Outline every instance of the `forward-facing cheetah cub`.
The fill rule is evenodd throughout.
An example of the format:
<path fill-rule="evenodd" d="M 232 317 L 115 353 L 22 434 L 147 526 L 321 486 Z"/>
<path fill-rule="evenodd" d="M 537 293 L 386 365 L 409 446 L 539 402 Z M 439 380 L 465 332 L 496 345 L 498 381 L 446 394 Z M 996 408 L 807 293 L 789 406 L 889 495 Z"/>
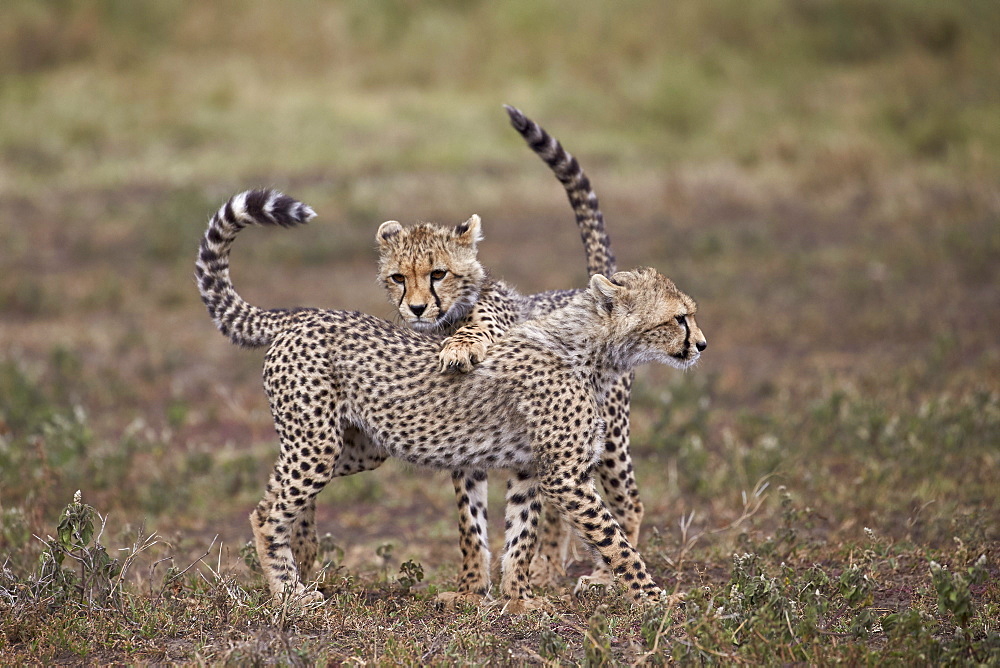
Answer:
<path fill-rule="evenodd" d="M 234 196 L 210 220 L 195 267 L 201 296 L 218 328 L 239 346 L 269 346 L 264 363 L 264 384 L 280 441 L 280 453 L 263 498 L 250 518 L 263 571 L 273 596 L 320 600 L 321 593 L 307 591 L 296 564 L 311 564 L 316 548 L 309 501 L 333 478 L 376 467 L 389 455 L 426 466 L 451 470 L 505 468 L 515 472 L 507 507 L 507 546 L 502 562 L 501 592 L 512 612 L 535 607 L 526 571 L 536 538 L 539 495 L 550 502 L 622 580 L 633 601 L 642 602 L 661 595 L 639 555 L 597 494 L 591 473 L 605 445 L 599 407 L 618 378 L 638 364 L 657 361 L 684 369 L 696 362 L 707 344 L 695 321 L 695 302 L 653 269 L 592 276 L 589 287 L 546 316 L 517 325 L 491 347 L 490 356 L 468 374 L 440 374 L 438 363 L 439 341 L 361 313 L 319 309 L 265 310 L 248 304 L 236 293 L 229 276 L 229 251 L 238 231 L 250 224 L 292 226 L 315 215 L 307 206 L 273 191 L 253 191 Z"/>
<path fill-rule="evenodd" d="M 405 228 L 395 221 L 384 223 L 376 234 L 380 252 L 379 280 L 403 321 L 409 328 L 445 338 L 440 354 L 441 370 L 470 371 L 475 363 L 485 359 L 488 347 L 514 324 L 551 311 L 563 304 L 580 290 L 558 291 L 522 296 L 505 283 L 490 278 L 477 259 L 477 243 L 482 238 L 479 218 L 475 216 L 455 228 L 426 224 Z M 613 275 L 616 265 L 596 195 L 578 161 L 553 137 L 517 109 L 506 106 L 512 124 L 531 148 L 543 159 L 564 186 L 580 230 L 590 274 Z M 629 419 L 631 372 L 618 378 L 600 412 L 606 426 L 604 454 L 596 469 L 611 511 L 633 544 L 637 543 L 643 510 L 635 480 L 629 449 Z M 458 501 L 460 536 L 463 563 L 457 591 L 444 596 L 471 599 L 486 593 L 489 585 L 489 555 L 486 514 L 486 476 L 484 471 L 454 471 L 452 475 Z M 546 512 L 539 549 L 530 566 L 533 585 L 552 585 L 564 571 L 571 534 L 559 521 L 556 512 Z M 586 580 L 611 583 L 611 575 L 597 559 L 595 572 Z"/>

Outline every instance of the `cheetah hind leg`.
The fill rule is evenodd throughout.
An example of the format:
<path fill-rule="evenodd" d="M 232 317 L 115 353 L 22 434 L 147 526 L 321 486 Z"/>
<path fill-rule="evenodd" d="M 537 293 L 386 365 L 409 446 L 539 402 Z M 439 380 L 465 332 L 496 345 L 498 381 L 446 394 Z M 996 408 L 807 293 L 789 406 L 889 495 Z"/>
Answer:
<path fill-rule="evenodd" d="M 374 444 L 368 436 L 353 427 L 348 427 L 343 434 L 343 448 L 331 475 L 331 479 L 376 469 L 387 459 L 386 452 Z M 299 516 L 294 520 L 291 536 L 291 547 L 301 582 L 307 582 L 314 567 L 319 553 L 319 544 L 315 519 L 316 497 L 312 496 L 305 503 Z M 319 589 L 323 588 L 322 572 L 317 575 Z"/>
<path fill-rule="evenodd" d="M 327 452 L 322 460 L 315 462 L 311 485 L 299 490 L 290 481 L 286 482 L 282 472 L 291 467 L 280 454 L 269 480 L 264 497 L 250 516 L 255 545 L 268 586 L 276 601 L 293 600 L 304 603 L 322 601 L 323 595 L 317 590 L 308 591 L 303 581 L 314 564 L 318 550 L 315 527 L 315 496 L 331 479 L 377 468 L 387 459 L 387 453 L 364 434 L 349 426 L 342 432 L 334 432 L 324 447 L 316 446 L 315 450 Z M 284 434 L 282 422 L 275 420 L 280 434 Z"/>
<path fill-rule="evenodd" d="M 556 588 L 566 573 L 565 567 L 568 557 L 569 543 L 573 538 L 572 531 L 567 527 L 554 507 L 547 505 L 544 510 L 537 550 L 531 561 L 529 572 L 530 582 L 533 586 L 547 588 Z"/>
<path fill-rule="evenodd" d="M 298 518 L 294 522 L 291 534 L 291 546 L 294 559 L 299 573 L 299 577 L 303 582 L 308 580 L 318 554 L 318 540 L 315 521 L 315 497 L 311 497 L 307 502 Z"/>
<path fill-rule="evenodd" d="M 640 498 L 629 448 L 629 403 L 631 375 L 620 378 L 601 411 L 606 425 L 606 440 L 604 453 L 596 471 L 604 491 L 604 499 L 632 546 L 637 547 L 644 508 Z M 602 559 L 595 558 L 593 572 L 578 579 L 573 591 L 576 595 L 594 586 L 610 586 L 615 578 Z"/>
<path fill-rule="evenodd" d="M 303 583 L 299 580 L 295 557 L 287 541 L 282 539 L 282 535 L 287 535 L 291 527 L 288 521 L 276 520 L 275 505 L 275 496 L 272 490 L 273 483 L 269 483 L 267 494 L 250 515 L 250 520 L 257 552 L 265 578 L 274 601 L 279 604 L 291 603 L 308 604 L 323 601 L 323 593 L 315 590 L 309 592 Z"/>

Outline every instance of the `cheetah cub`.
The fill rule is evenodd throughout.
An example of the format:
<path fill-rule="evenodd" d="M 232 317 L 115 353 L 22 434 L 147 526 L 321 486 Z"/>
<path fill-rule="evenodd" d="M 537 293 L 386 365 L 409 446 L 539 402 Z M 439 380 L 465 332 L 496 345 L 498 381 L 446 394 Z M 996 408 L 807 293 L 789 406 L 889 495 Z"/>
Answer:
<path fill-rule="evenodd" d="M 617 380 L 639 363 L 658 362 L 686 369 L 698 360 L 707 343 L 695 320 L 695 302 L 652 268 L 591 277 L 589 287 L 570 298 L 562 308 L 515 326 L 492 345 L 490 355 L 467 374 L 439 373 L 439 340 L 357 312 L 306 308 L 266 310 L 246 303 L 236 292 L 229 275 L 229 252 L 238 232 L 247 225 L 293 226 L 313 217 L 312 209 L 275 191 L 250 191 L 231 198 L 212 218 L 201 243 L 195 274 L 201 295 L 216 326 L 238 346 L 267 347 L 262 378 L 280 442 L 279 455 L 262 499 L 250 516 L 257 551 L 272 596 L 307 601 L 322 600 L 321 592 L 307 590 L 297 565 L 311 563 L 316 554 L 315 531 L 309 529 L 311 501 L 331 479 L 378 466 L 388 455 L 428 467 L 450 470 L 510 469 L 514 473 L 506 511 L 507 527 L 500 590 L 511 613 L 537 608 L 528 580 L 528 564 L 535 545 L 540 498 L 551 504 L 619 577 L 635 603 L 657 600 L 663 595 L 648 573 L 644 562 L 597 493 L 592 474 L 604 447 L 604 426 L 599 410 Z"/>
<path fill-rule="evenodd" d="M 506 283 L 490 278 L 477 258 L 477 243 L 482 239 L 480 218 L 475 216 L 455 228 L 426 224 L 405 228 L 395 221 L 384 222 L 376 235 L 379 247 L 379 280 L 404 324 L 417 331 L 445 337 L 439 356 L 441 369 L 468 372 L 485 357 L 489 346 L 516 323 L 557 309 L 579 291 L 558 291 L 522 296 Z M 564 186 L 580 229 L 589 273 L 611 276 L 617 269 L 596 194 L 578 161 L 552 136 L 516 108 L 505 106 L 512 124 L 531 148 L 543 159 Z M 643 513 L 629 451 L 629 417 L 631 372 L 619 377 L 600 413 L 606 424 L 604 453 L 596 469 L 612 513 L 635 545 Z M 489 586 L 489 561 L 486 508 L 486 476 L 484 471 L 454 471 L 452 476 L 458 501 L 460 538 L 463 560 L 457 592 L 443 594 L 443 598 L 473 599 L 486 593 Z M 555 585 L 567 562 L 572 535 L 553 512 L 546 512 L 540 544 L 531 566 L 532 583 L 538 585 Z M 581 584 L 589 582 L 611 583 L 611 575 L 598 559 L 594 573 L 581 579 Z"/>

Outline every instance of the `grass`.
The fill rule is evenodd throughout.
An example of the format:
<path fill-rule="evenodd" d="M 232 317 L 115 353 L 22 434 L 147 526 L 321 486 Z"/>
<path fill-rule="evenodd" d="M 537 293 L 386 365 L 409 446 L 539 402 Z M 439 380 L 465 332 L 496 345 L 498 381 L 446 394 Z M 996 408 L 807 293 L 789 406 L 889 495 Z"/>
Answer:
<path fill-rule="evenodd" d="M 998 19 L 990 2 L 641 2 L 627 15 L 604 3 L 513 2 L 358 3 L 168 2 L 140 6 L 113 0 L 17 1 L 0 27 L 0 656 L 3 663 L 664 663 L 996 663 L 1000 658 L 998 570 L 1000 395 L 998 294 L 1000 257 Z M 448 475 L 394 465 L 335 483 L 318 498 L 328 603 L 305 611 L 272 604 L 246 550 L 248 520 L 274 457 L 274 434 L 259 383 L 260 355 L 232 349 L 206 318 L 191 279 L 193 252 L 209 214 L 234 191 L 273 184 L 315 206 L 321 217 L 305 230 L 241 237 L 232 269 L 242 294 L 262 306 L 312 305 L 391 313 L 374 283 L 373 231 L 383 219 L 459 221 L 476 211 L 485 221 L 484 263 L 527 292 L 582 284 L 582 262 L 550 260 L 579 244 L 560 188 L 505 124 L 500 103 L 518 104 L 577 153 L 598 190 L 621 266 L 656 265 L 698 300 L 710 349 L 693 372 L 640 369 L 633 404 L 633 454 L 647 512 L 640 547 L 659 583 L 688 595 L 683 608 L 632 609 L 615 591 L 568 595 L 580 564 L 549 597 L 552 611 L 511 618 L 495 608 L 440 611 L 433 595 L 454 585 L 459 561 Z M 492 484 L 491 515 L 502 517 L 500 477 Z"/>

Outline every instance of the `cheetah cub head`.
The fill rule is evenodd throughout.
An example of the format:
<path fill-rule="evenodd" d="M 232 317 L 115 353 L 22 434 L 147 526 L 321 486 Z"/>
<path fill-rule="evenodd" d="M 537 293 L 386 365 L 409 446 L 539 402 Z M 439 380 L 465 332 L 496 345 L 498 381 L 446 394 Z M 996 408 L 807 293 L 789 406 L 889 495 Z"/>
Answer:
<path fill-rule="evenodd" d="M 678 289 L 672 281 L 653 269 L 645 269 L 617 272 L 609 278 L 599 274 L 591 278 L 589 292 L 596 305 L 603 331 L 599 333 L 610 343 L 611 354 L 618 359 L 611 360 L 625 369 L 647 363 L 661 363 L 683 369 L 696 363 L 707 346 L 707 341 L 695 318 L 697 307 L 693 299 Z"/>
<path fill-rule="evenodd" d="M 469 220 L 452 228 L 424 223 L 406 229 L 397 221 L 388 221 L 379 226 L 376 237 L 379 247 L 379 280 L 384 286 L 391 302 L 395 304 L 402 319 L 412 329 L 427 332 L 445 329 L 465 316 L 476 302 L 485 278 L 485 272 L 477 257 L 477 244 L 482 238 L 480 217 L 474 214 Z"/>

